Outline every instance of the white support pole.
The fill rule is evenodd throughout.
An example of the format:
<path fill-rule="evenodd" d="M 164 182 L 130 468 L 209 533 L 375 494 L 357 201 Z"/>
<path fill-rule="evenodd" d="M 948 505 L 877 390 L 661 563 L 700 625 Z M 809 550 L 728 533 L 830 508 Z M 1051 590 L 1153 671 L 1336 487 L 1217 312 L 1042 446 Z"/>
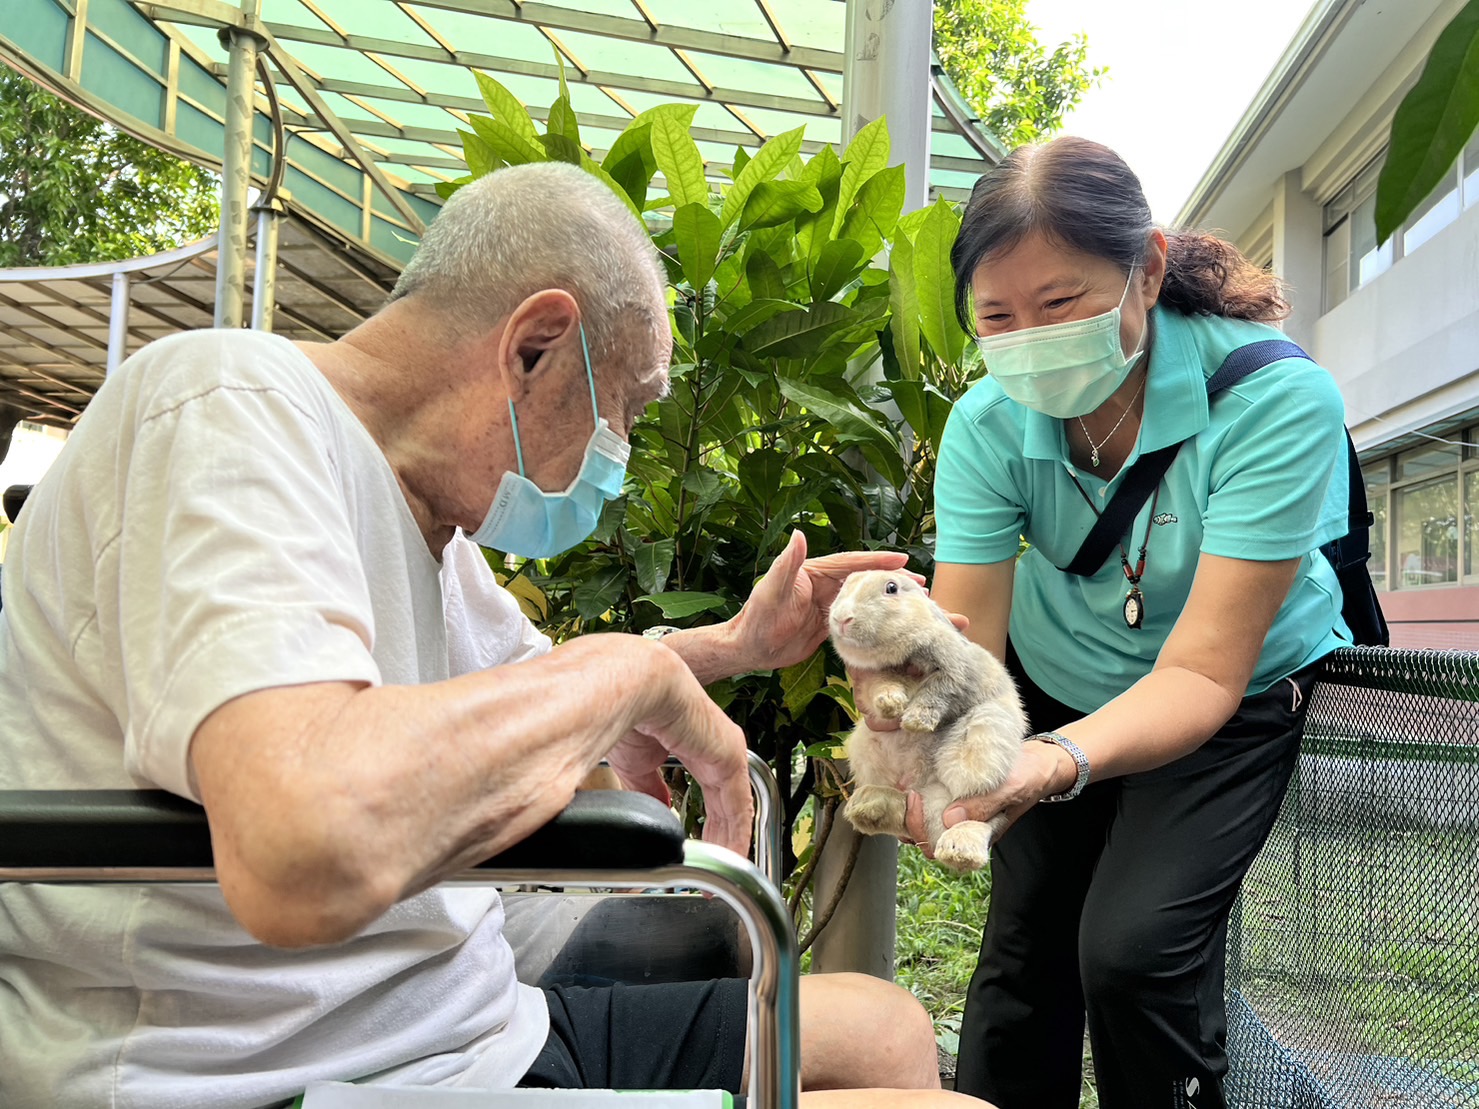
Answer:
<path fill-rule="evenodd" d="M 253 32 L 237 27 L 222 30 L 221 36 L 229 51 L 216 295 L 214 326 L 221 328 L 243 327 L 249 196 L 257 55 L 264 41 Z"/>
<path fill-rule="evenodd" d="M 130 303 L 130 276 L 124 271 L 115 271 L 111 276 L 109 330 L 106 372 L 111 375 L 127 355 L 128 326 Z"/>
<path fill-rule="evenodd" d="M 878 116 L 887 116 L 891 140 L 891 163 L 906 165 L 906 212 L 927 204 L 931 100 L 932 4 L 925 0 L 848 0 L 843 100 L 844 141 Z M 896 936 L 897 841 L 887 836 L 860 837 L 840 815 L 817 866 L 812 905 L 824 907 L 846 876 L 847 887 L 830 923 L 812 945 L 814 971 L 860 971 L 889 980 L 894 979 Z M 850 878 L 844 874 L 853 842 L 860 839 L 858 854 Z"/>
<path fill-rule="evenodd" d="M 847 0 L 843 101 L 842 106 L 844 142 L 877 117 L 887 116 L 892 146 L 891 164 L 903 163 L 906 167 L 905 213 L 928 204 L 928 177 L 931 118 L 932 4 L 927 0 Z"/>
<path fill-rule="evenodd" d="M 272 332 L 275 306 L 275 282 L 278 257 L 278 237 L 280 220 L 283 214 L 280 205 L 275 200 L 266 204 L 259 204 L 253 209 L 256 215 L 255 258 L 251 328 L 258 330 Z"/>

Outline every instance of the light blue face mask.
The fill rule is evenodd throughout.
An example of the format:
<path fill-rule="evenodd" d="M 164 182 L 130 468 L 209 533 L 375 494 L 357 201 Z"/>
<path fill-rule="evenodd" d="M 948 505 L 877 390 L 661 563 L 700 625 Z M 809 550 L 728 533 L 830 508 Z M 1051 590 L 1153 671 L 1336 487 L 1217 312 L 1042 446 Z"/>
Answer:
<path fill-rule="evenodd" d="M 580 333 L 591 398 L 595 428 L 586 445 L 581 467 L 571 484 L 562 492 L 546 493 L 525 476 L 517 418 L 511 398 L 509 405 L 519 473 L 505 472 L 484 522 L 469 538 L 481 546 L 530 558 L 547 558 L 575 547 L 593 533 L 605 502 L 621 494 L 630 447 L 599 417 L 588 349 L 582 323 Z"/>
<path fill-rule="evenodd" d="M 1124 356 L 1120 338 L 1122 309 L 1136 267 L 1132 267 L 1119 303 L 1110 311 L 1085 319 L 1044 325 L 976 339 L 987 368 L 1008 397 L 1031 409 L 1059 419 L 1083 416 L 1097 409 L 1121 386 L 1143 352 L 1144 332 L 1129 359 Z"/>

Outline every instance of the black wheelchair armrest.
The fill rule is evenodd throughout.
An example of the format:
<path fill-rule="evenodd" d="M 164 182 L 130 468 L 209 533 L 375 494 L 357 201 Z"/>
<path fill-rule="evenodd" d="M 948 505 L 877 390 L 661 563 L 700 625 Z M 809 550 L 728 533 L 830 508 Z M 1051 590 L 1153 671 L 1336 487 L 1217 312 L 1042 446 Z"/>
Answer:
<path fill-rule="evenodd" d="M 203 808 L 164 790 L 30 791 L 0 790 L 0 869 L 210 868 L 213 864 L 210 836 Z M 616 791 L 580 792 L 559 815 L 525 839 L 479 866 L 497 870 L 623 869 L 675 866 L 683 860 L 684 831 L 670 810 L 645 794 Z"/>

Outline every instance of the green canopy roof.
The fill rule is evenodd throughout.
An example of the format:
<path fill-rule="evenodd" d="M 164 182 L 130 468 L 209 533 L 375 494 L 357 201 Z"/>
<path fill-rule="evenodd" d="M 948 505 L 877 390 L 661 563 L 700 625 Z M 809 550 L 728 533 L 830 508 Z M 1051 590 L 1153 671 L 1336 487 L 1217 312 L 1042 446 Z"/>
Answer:
<path fill-rule="evenodd" d="M 0 21 L 0 60 L 126 130 L 201 164 L 220 167 L 226 109 L 226 50 L 217 37 L 220 27 L 248 25 L 263 36 L 272 89 L 280 104 L 286 156 L 283 185 L 289 208 L 389 263 L 408 258 L 419 226 L 436 212 L 435 184 L 465 174 L 458 131 L 469 112 L 484 112 L 471 69 L 488 71 L 523 100 L 538 119 L 556 98 L 562 64 L 584 140 L 598 158 L 633 114 L 660 102 L 696 101 L 694 135 L 715 173 L 733 160 L 735 146 L 755 147 L 772 134 L 805 125 L 808 152 L 841 140 L 846 2 L 831 0 L 249 0 L 245 10 L 218 0 L 7 0 Z M 930 181 L 935 193 L 957 198 L 1001 152 L 935 66 Z M 266 81 L 258 84 L 252 172 L 260 185 L 271 175 L 275 131 Z"/>

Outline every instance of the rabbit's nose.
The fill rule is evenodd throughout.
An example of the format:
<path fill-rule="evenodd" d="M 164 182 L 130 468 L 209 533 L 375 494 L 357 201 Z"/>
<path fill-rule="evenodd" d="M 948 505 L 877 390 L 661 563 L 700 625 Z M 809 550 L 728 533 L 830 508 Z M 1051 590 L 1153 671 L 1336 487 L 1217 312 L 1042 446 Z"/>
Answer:
<path fill-rule="evenodd" d="M 845 635 L 855 619 L 851 616 L 835 617 L 838 633 Z"/>

